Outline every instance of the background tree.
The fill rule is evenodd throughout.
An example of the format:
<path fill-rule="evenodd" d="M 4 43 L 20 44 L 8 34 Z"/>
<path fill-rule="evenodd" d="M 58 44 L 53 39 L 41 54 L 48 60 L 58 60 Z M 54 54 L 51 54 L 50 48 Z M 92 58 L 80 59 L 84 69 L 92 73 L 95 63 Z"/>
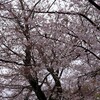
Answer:
<path fill-rule="evenodd" d="M 99 23 L 100 19 L 99 10 L 99 0 L 96 3 L 91 0 L 56 0 L 52 1 L 44 0 L 1 0 L 0 3 L 0 92 L 1 90 L 0 96 L 1 100 L 20 100 L 18 99 L 27 100 L 89 100 L 96 100 L 100 99 L 100 94 L 99 89 L 100 85 L 99 81 L 100 69 L 100 27 Z M 94 3 L 97 5 L 95 7 Z"/>

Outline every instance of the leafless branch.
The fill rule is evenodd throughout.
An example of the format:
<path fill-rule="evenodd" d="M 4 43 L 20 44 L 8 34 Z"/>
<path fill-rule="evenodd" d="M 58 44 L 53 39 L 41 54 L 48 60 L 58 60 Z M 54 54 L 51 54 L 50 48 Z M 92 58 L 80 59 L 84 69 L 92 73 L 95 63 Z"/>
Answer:
<path fill-rule="evenodd" d="M 85 52 L 88 52 L 94 56 L 99 60 L 100 60 L 100 57 L 99 57 L 92 51 L 82 46 L 80 46 L 76 45 L 76 46 L 81 48 L 85 50 Z"/>
<path fill-rule="evenodd" d="M 46 79 L 50 74 L 51 73 L 48 73 L 43 80 L 40 86 L 41 88 L 42 86 L 44 83 L 44 82 Z"/>
<path fill-rule="evenodd" d="M 94 2 L 96 1 L 94 0 L 88 0 L 91 4 L 95 6 L 98 10 L 100 10 L 100 6 Z"/>
<path fill-rule="evenodd" d="M 19 65 L 24 65 L 24 64 L 13 61 L 0 59 L 1 62 L 14 64 Z"/>

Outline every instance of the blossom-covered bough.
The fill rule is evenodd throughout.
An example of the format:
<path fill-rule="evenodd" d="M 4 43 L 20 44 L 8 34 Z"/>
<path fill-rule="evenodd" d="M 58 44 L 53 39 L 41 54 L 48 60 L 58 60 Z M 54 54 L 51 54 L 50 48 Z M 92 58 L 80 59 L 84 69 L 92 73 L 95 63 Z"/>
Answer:
<path fill-rule="evenodd" d="M 99 84 L 100 66 L 100 16 L 99 14 L 100 10 L 99 1 L 96 2 L 92 0 L 51 0 L 52 1 L 46 0 L 1 0 L 0 3 L 0 92 L 1 90 L 0 97 L 1 100 L 20 100 L 18 99 L 27 100 L 85 100 L 94 100 L 100 99 L 100 94 L 99 90 L 100 82 Z"/>

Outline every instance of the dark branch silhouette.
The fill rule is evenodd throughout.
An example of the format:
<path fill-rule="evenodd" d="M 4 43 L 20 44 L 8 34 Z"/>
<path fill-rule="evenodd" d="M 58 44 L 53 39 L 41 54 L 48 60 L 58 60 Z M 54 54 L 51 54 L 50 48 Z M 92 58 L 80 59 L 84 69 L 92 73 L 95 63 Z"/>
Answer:
<path fill-rule="evenodd" d="M 95 3 L 94 0 L 88 0 L 91 4 L 95 6 L 98 10 L 100 10 L 100 6 Z"/>

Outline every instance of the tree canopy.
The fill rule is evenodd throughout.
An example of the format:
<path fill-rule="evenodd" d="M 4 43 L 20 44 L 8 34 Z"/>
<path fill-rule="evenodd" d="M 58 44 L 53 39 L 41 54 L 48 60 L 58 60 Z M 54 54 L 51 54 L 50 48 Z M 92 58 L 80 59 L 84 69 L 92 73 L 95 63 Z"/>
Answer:
<path fill-rule="evenodd" d="M 91 100 L 100 100 L 100 5 L 100 1 L 96 0 L 0 0 L 0 92 L 0 100 Z"/>

